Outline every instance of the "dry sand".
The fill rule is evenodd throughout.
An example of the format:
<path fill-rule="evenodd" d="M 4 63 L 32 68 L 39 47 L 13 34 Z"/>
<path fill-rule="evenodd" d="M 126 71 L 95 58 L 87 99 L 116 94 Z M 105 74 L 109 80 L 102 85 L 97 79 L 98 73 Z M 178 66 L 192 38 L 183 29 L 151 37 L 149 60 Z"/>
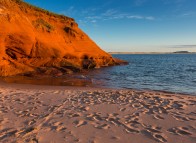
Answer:
<path fill-rule="evenodd" d="M 123 90 L 105 89 L 88 88 L 37 86 L 30 86 L 31 89 L 19 86 L 8 86 L 4 84 L 0 84 L 0 143 L 24 143 L 28 142 L 33 143 L 73 143 L 77 142 L 82 143 L 155 143 L 159 142 L 178 143 L 195 143 L 196 139 L 196 96 L 180 95 L 168 93 L 149 91 Z"/>

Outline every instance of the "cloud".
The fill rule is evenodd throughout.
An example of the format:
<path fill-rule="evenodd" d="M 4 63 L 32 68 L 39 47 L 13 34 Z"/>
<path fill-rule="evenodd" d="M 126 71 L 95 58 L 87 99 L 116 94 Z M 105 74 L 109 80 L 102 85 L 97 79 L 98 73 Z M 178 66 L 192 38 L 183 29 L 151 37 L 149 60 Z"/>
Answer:
<path fill-rule="evenodd" d="M 181 17 L 195 17 L 196 16 L 196 12 L 192 12 L 194 11 L 190 12 L 184 12 L 184 13 L 179 16 Z"/>
<path fill-rule="evenodd" d="M 70 6 L 67 10 L 63 11 L 62 11 L 59 13 L 67 16 L 74 17 L 75 13 L 76 15 L 78 11 L 73 7 L 75 6 Z"/>
<path fill-rule="evenodd" d="M 99 22 L 100 21 L 116 20 L 120 20 L 124 19 L 131 20 L 148 20 L 150 21 L 155 20 L 155 17 L 148 15 L 150 16 L 146 16 L 137 14 L 131 14 L 123 12 L 120 12 L 114 9 L 108 9 L 102 12 L 101 13 L 102 9 L 98 8 L 90 8 L 82 10 L 79 11 L 74 8 L 76 7 L 71 6 L 65 11 L 59 12 L 62 14 L 72 17 L 76 18 L 80 24 L 85 25 L 88 23 L 90 23 L 94 24 Z"/>
<path fill-rule="evenodd" d="M 90 22 L 95 23 L 97 22 L 97 20 L 93 20 Z"/>
<path fill-rule="evenodd" d="M 89 8 L 81 10 L 80 9 L 80 14 L 84 15 L 89 14 L 90 14 L 94 13 L 102 8 L 98 7 L 95 7 L 97 8 Z"/>
<path fill-rule="evenodd" d="M 121 13 L 115 10 L 111 9 L 107 10 L 99 15 L 93 15 L 84 17 L 86 18 L 84 19 L 92 22 L 94 20 L 98 21 L 105 20 L 103 21 L 107 20 L 111 20 L 126 19 L 130 19 L 145 20 L 155 20 L 155 17 L 151 16 L 150 16 L 134 15 L 126 13 Z"/>
<path fill-rule="evenodd" d="M 101 14 L 104 16 L 111 16 L 116 14 L 117 12 L 117 11 L 113 9 L 110 9 L 105 12 Z"/>
<path fill-rule="evenodd" d="M 84 18 L 86 19 L 93 20 L 98 19 L 102 19 L 102 17 L 100 16 L 88 16 Z"/>
<path fill-rule="evenodd" d="M 150 20 L 154 20 L 156 19 L 152 16 L 148 16 L 146 17 L 145 18 L 145 19 Z"/>
<path fill-rule="evenodd" d="M 127 18 L 130 19 L 144 19 L 144 17 L 143 16 L 135 15 L 128 15 Z"/>

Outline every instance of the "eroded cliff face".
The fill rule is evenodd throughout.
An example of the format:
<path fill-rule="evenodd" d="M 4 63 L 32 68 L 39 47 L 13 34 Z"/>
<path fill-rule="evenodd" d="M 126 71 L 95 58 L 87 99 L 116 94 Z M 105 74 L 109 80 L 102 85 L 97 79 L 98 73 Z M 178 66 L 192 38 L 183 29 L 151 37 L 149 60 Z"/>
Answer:
<path fill-rule="evenodd" d="M 81 69 L 85 69 L 118 64 L 110 55 L 99 48 L 83 31 L 79 29 L 77 23 L 71 18 L 51 13 L 47 11 L 30 5 L 19 0 L 0 0 L 0 76 L 7 76 L 20 74 L 32 72 L 41 72 L 45 74 L 51 74 L 55 73 L 60 74 L 68 73 L 78 71 Z"/>

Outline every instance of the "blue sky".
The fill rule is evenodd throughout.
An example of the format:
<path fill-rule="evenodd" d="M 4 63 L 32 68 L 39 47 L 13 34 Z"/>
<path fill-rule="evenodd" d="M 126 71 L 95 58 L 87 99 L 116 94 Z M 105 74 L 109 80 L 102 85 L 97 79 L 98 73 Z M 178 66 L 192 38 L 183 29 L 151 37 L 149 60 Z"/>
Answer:
<path fill-rule="evenodd" d="M 25 1 L 48 10 L 74 18 L 79 25 L 80 28 L 86 33 L 103 49 L 108 52 L 113 51 L 144 52 L 169 52 L 185 50 L 196 52 L 196 0 L 106 0 L 55 0 L 57 1 L 49 0 L 25 0 Z"/>

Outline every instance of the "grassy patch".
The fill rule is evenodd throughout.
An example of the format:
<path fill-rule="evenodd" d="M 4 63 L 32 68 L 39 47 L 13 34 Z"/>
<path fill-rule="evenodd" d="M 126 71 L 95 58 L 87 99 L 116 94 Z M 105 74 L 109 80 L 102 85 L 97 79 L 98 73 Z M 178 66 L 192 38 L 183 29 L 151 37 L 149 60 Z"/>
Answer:
<path fill-rule="evenodd" d="M 72 28 L 70 27 L 65 27 L 64 30 L 66 33 L 74 37 L 77 37 L 75 36 L 79 33 Z"/>
<path fill-rule="evenodd" d="M 34 27 L 38 29 L 39 28 L 43 28 L 48 32 L 50 32 L 54 30 L 54 27 L 52 25 L 41 18 L 40 18 L 35 21 L 33 21 L 33 23 Z"/>
<path fill-rule="evenodd" d="M 74 19 L 63 15 L 57 14 L 41 8 L 37 7 L 27 3 L 22 0 L 13 0 L 20 6 L 21 10 L 24 10 L 24 6 L 30 9 L 32 9 L 38 12 L 40 12 L 46 14 L 46 15 L 56 17 L 64 20 L 68 20 L 69 19 L 74 21 Z"/>

